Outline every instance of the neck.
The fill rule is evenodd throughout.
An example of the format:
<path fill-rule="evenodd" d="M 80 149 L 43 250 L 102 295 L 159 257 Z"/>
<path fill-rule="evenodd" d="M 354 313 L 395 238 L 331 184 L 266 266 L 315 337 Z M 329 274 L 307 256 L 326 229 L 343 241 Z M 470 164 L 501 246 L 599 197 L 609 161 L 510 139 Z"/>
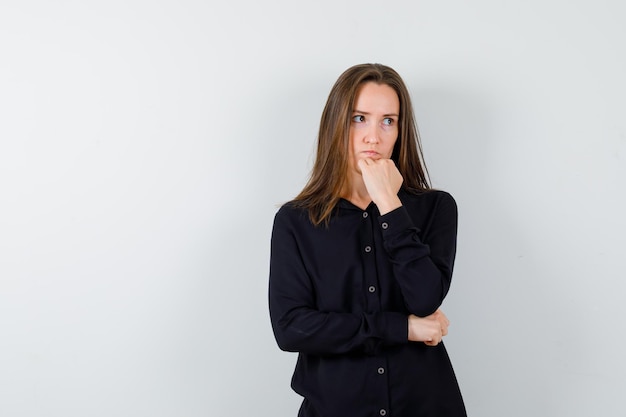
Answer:
<path fill-rule="evenodd" d="M 349 183 L 342 194 L 342 197 L 349 201 L 356 206 L 364 210 L 370 204 L 372 200 L 370 197 L 366 187 L 360 174 L 361 173 L 354 173 L 356 174 L 351 176 Z"/>

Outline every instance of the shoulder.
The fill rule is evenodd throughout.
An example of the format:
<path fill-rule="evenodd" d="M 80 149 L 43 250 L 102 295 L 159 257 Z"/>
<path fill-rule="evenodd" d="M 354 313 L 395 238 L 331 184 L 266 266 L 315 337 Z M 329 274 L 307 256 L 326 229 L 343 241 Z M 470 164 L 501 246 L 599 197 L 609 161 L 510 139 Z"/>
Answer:
<path fill-rule="evenodd" d="M 307 210 L 299 205 L 297 201 L 293 200 L 285 203 L 280 206 L 277 211 L 276 216 L 289 216 L 306 214 Z"/>
<path fill-rule="evenodd" d="M 407 211 L 415 223 L 421 225 L 420 227 L 425 227 L 433 222 L 437 224 L 443 223 L 448 224 L 455 224 L 458 220 L 458 210 L 455 200 L 450 193 L 440 190 L 427 190 L 415 192 L 409 191 L 404 191 L 399 194 L 401 200 Z"/>
<path fill-rule="evenodd" d="M 290 201 L 281 205 L 275 215 L 274 224 L 299 224 L 310 223 L 308 212 L 308 210 L 304 208 L 299 206 L 296 201 Z"/>
<path fill-rule="evenodd" d="M 416 205 L 425 208 L 440 208 L 451 209 L 455 211 L 457 210 L 457 205 L 455 200 L 451 194 L 442 190 L 430 189 L 432 190 L 421 190 L 417 191 L 407 190 L 402 190 L 399 195 L 400 198 L 403 204 Z"/>

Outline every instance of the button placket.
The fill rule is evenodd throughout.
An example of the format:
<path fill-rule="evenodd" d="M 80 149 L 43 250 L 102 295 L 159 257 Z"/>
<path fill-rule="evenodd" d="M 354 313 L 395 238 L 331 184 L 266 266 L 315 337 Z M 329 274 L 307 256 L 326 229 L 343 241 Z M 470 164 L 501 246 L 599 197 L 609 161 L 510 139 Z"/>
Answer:
<path fill-rule="evenodd" d="M 375 246 L 378 243 L 375 235 L 379 233 L 379 225 L 373 210 L 369 209 L 360 212 L 361 219 L 359 227 L 359 238 L 360 254 L 362 258 L 363 266 L 363 279 L 362 283 L 366 295 L 365 306 L 366 311 L 380 311 L 381 306 L 378 294 L 379 290 L 376 263 L 377 252 Z"/>

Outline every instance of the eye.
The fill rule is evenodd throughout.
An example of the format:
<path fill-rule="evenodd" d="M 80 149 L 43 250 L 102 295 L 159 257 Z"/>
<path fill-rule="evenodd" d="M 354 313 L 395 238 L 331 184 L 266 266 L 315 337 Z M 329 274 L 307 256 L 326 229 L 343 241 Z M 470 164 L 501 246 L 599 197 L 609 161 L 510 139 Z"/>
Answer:
<path fill-rule="evenodd" d="M 383 120 L 383 124 L 387 126 L 390 126 L 394 124 L 394 119 L 392 118 L 384 118 Z"/>
<path fill-rule="evenodd" d="M 352 117 L 352 121 L 357 123 L 361 123 L 365 121 L 365 117 L 362 115 L 357 115 Z"/>

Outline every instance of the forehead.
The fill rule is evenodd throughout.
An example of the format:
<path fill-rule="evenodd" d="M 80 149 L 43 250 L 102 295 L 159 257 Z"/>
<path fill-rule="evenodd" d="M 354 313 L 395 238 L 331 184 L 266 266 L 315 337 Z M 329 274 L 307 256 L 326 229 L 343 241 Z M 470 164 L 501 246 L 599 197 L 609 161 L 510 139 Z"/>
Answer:
<path fill-rule="evenodd" d="M 384 113 L 398 113 L 400 105 L 398 95 L 393 88 L 386 84 L 380 84 L 373 82 L 366 82 L 360 86 L 357 90 L 354 103 L 354 109 L 364 111 L 380 111 Z"/>

